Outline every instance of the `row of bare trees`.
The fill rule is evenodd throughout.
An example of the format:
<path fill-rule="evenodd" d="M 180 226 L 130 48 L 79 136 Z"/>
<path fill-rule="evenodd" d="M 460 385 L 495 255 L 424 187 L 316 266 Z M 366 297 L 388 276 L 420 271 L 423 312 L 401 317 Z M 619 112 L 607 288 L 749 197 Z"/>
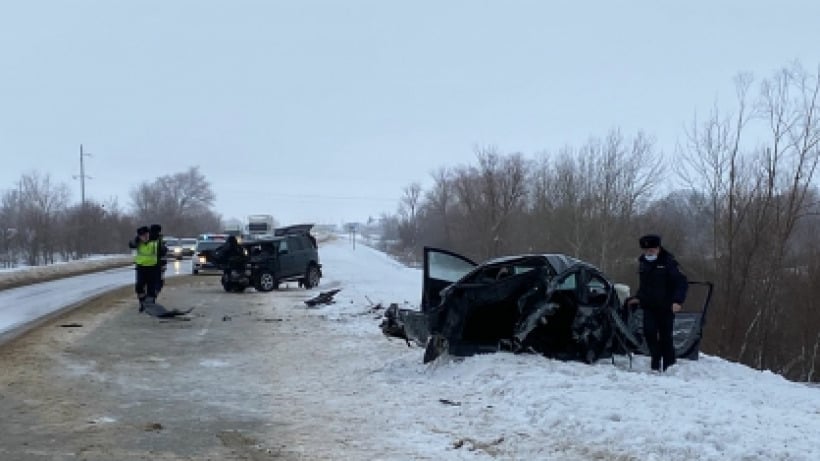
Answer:
<path fill-rule="evenodd" d="M 132 211 L 122 210 L 115 199 L 105 204 L 90 199 L 83 203 L 71 203 L 68 186 L 53 181 L 50 175 L 34 172 L 22 175 L 15 188 L 7 191 L 0 197 L 0 264 L 6 268 L 19 264 L 37 265 L 53 263 L 55 259 L 68 260 L 81 258 L 91 254 L 107 254 L 128 252 L 126 242 L 133 237 L 136 227 L 152 223 L 162 224 L 166 235 L 188 236 L 220 229 L 221 217 L 211 210 L 215 197 L 209 183 L 195 166 L 184 172 L 160 177 L 151 182 L 141 183 L 131 191 Z"/>
<path fill-rule="evenodd" d="M 695 120 L 686 134 L 688 142 L 666 159 L 650 138 L 641 133 L 626 137 L 616 129 L 602 138 L 593 138 L 579 148 L 568 147 L 527 159 L 520 153 L 503 154 L 495 147 L 476 148 L 476 164 L 439 168 L 432 173 L 432 188 L 424 192 L 417 183 L 406 187 L 396 216 L 385 216 L 388 242 L 398 241 L 398 253 L 419 258 L 423 245 L 448 248 L 478 260 L 522 252 L 564 252 L 595 264 L 615 279 L 636 286 L 637 237 L 646 232 L 661 232 L 665 245 L 677 256 L 691 280 L 712 280 L 716 287 L 704 340 L 705 351 L 761 369 L 770 369 L 797 380 L 816 380 L 820 346 L 820 305 L 813 293 L 820 289 L 816 172 L 820 155 L 817 97 L 820 90 L 820 69 L 812 74 L 795 64 L 756 84 L 748 75 L 737 78 L 737 109 L 724 115 L 715 109 L 706 120 Z M 681 179 L 685 187 L 669 187 Z"/>
<path fill-rule="evenodd" d="M 703 251 L 717 282 L 717 299 L 721 307 L 715 314 L 710 344 L 718 354 L 741 361 L 760 369 L 771 369 L 792 377 L 815 379 L 820 343 L 820 319 L 813 293 L 818 287 L 815 258 L 818 251 L 817 228 L 818 195 L 816 175 L 820 154 L 820 110 L 818 96 L 820 89 L 820 68 L 812 73 L 795 64 L 760 83 L 757 94 L 749 94 L 753 87 L 751 76 L 743 75 L 737 78 L 737 110 L 725 116 L 715 109 L 707 120 L 694 123 L 689 133 L 689 144 L 681 155 L 694 173 L 688 177 L 691 187 L 702 192 L 707 201 L 704 215 L 711 231 Z"/>

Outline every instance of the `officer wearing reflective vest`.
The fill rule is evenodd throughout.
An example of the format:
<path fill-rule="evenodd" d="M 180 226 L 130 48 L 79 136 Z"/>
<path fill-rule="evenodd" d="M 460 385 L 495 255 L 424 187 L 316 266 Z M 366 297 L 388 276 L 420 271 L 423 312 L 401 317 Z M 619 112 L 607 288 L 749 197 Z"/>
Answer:
<path fill-rule="evenodd" d="M 137 235 L 133 242 L 129 245 L 136 250 L 134 258 L 136 274 L 135 291 L 139 301 L 139 312 L 142 312 L 146 303 L 154 303 L 157 295 L 157 286 L 158 282 L 157 271 L 159 259 L 159 240 L 150 240 L 149 227 L 143 226 L 137 229 Z"/>

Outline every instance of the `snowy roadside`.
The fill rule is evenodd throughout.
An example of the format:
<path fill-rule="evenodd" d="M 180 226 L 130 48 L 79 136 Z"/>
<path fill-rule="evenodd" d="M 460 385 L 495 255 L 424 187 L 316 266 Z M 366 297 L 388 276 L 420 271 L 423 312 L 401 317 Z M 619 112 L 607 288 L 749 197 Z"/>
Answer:
<path fill-rule="evenodd" d="M 106 270 L 119 267 L 125 267 L 133 263 L 133 256 L 125 254 L 118 255 L 99 255 L 76 261 L 58 263 L 42 266 L 30 266 L 0 269 L 0 290 L 8 289 L 35 283 L 50 281 L 68 277 Z"/>

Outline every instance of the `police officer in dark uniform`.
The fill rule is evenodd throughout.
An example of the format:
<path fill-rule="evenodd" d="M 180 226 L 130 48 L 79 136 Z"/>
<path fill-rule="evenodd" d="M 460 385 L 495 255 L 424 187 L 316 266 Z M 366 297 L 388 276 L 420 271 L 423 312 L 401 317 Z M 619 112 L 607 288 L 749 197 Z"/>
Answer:
<path fill-rule="evenodd" d="M 244 270 L 246 256 L 244 248 L 239 244 L 237 238 L 232 235 L 227 238 L 226 243 L 222 246 L 223 250 L 222 256 L 225 261 L 229 276 L 231 270 L 237 270 L 239 271 Z"/>
<path fill-rule="evenodd" d="M 661 246 L 661 237 L 655 234 L 643 235 L 638 241 L 643 254 L 638 258 L 639 268 L 639 287 L 636 295 L 628 300 L 628 305 L 638 305 L 643 311 L 643 328 L 647 345 L 651 355 L 651 368 L 656 371 L 665 370 L 675 363 L 676 357 L 673 341 L 673 333 L 674 313 L 680 311 L 686 297 L 688 286 L 687 278 L 680 271 L 675 256 Z"/>
<path fill-rule="evenodd" d="M 155 274 L 156 295 L 158 296 L 164 285 L 165 273 L 167 269 L 167 255 L 168 249 L 164 242 L 161 225 L 157 224 L 152 224 L 149 229 L 149 240 L 157 242 L 157 262 Z"/>

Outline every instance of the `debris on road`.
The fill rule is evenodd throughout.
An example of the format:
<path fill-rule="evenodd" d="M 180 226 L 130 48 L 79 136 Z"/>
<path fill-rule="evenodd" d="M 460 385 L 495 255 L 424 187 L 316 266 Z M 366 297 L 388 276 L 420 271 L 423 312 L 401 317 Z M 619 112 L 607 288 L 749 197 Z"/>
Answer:
<path fill-rule="evenodd" d="M 308 307 L 313 307 L 319 304 L 332 304 L 336 302 L 332 298 L 342 290 L 340 289 L 335 289 L 330 291 L 322 292 L 313 298 L 304 301 Z"/>
<path fill-rule="evenodd" d="M 193 311 L 193 307 L 187 310 L 181 311 L 177 309 L 167 309 L 162 305 L 158 303 L 154 303 L 146 302 L 144 305 L 144 312 L 154 317 L 161 318 L 173 318 L 181 316 L 188 314 Z"/>

